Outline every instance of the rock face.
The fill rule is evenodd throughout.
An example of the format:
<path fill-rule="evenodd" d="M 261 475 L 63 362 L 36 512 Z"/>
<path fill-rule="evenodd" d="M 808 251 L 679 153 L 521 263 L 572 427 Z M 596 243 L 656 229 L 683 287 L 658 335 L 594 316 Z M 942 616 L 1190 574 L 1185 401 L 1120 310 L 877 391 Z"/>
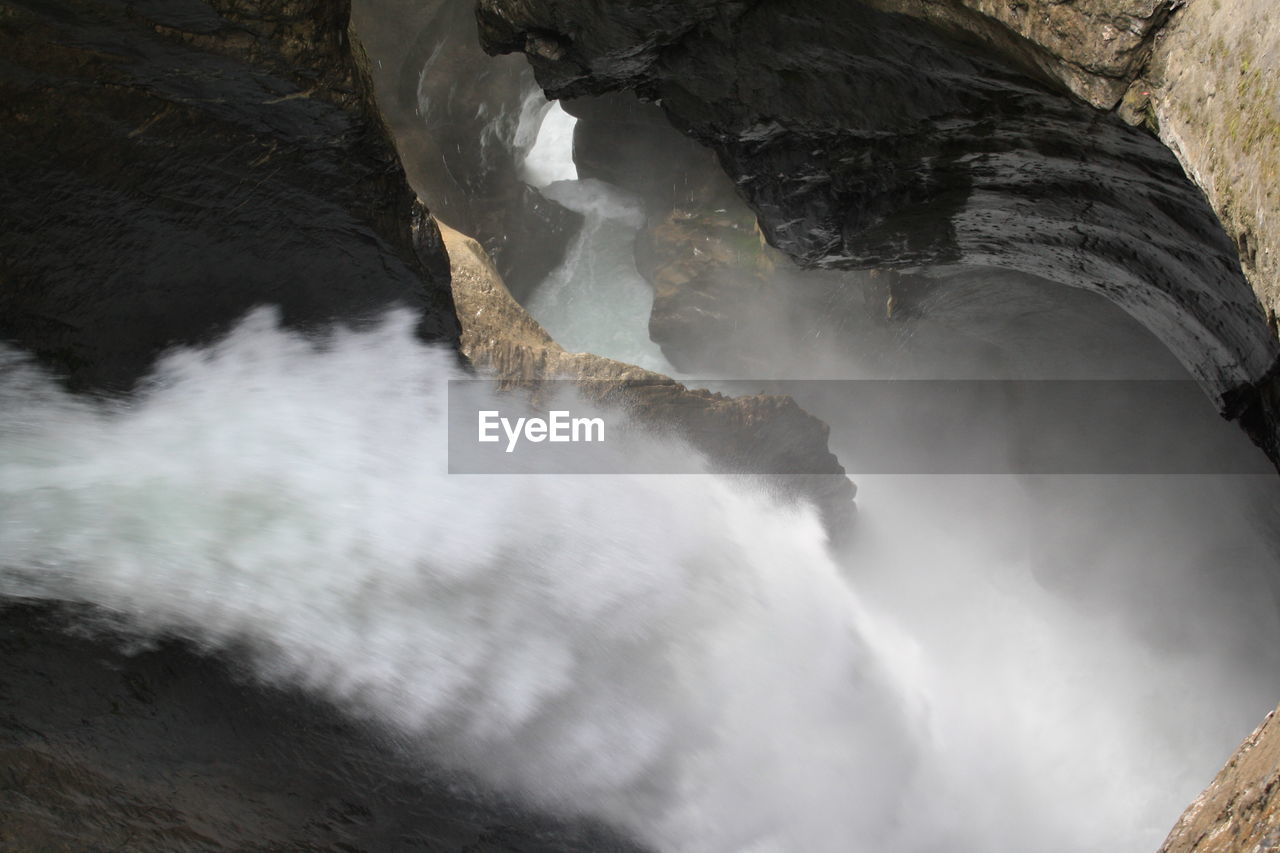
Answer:
<path fill-rule="evenodd" d="M 543 197 L 522 180 L 518 159 L 533 146 L 536 121 L 546 109 L 526 62 L 517 57 L 490 58 L 479 48 L 471 0 L 356 0 L 352 8 L 353 26 L 376 59 L 370 66 L 381 110 L 390 125 L 411 184 L 438 219 L 480 240 L 515 294 L 522 295 L 536 285 L 562 260 L 567 243 L 582 225 L 582 217 Z"/>
<path fill-rule="evenodd" d="M 566 98 L 627 88 L 661 104 L 674 125 L 712 149 L 758 215 L 770 241 L 807 266 L 993 265 L 1101 292 L 1157 334 L 1279 465 L 1280 379 L 1274 366 L 1280 298 L 1280 23 L 1271 0 L 864 0 L 857 2 L 720 0 L 680 3 L 640 0 L 621 10 L 568 0 L 479 0 L 482 34 L 492 52 L 523 51 L 549 93 Z M 1177 826 L 1161 852 L 1279 850 L 1280 729 L 1273 714 L 1247 742 Z"/>
<path fill-rule="evenodd" d="M 356 319 L 398 303 L 421 310 L 423 337 L 456 342 L 457 328 L 440 234 L 409 188 L 373 102 L 360 48 L 349 40 L 344 0 L 264 0 L 252 2 L 44 0 L 0 5 L 2 209 L 5 226 L 0 235 L 0 337 L 38 353 L 82 389 L 124 390 L 147 370 L 158 349 L 213 337 L 258 303 L 277 303 L 295 326 Z M 123 654 L 118 640 L 67 633 L 68 624 L 84 626 L 83 614 L 68 620 L 55 610 L 1 602 L 0 626 L 0 849 L 19 851 L 423 850 L 631 850 L 592 827 L 559 825 L 470 789 L 464 779 L 428 780 L 422 762 L 305 696 L 268 689 L 234 666 L 175 642 Z"/>
<path fill-rule="evenodd" d="M 585 822 L 573 826 L 534 815 L 511 803 L 482 797 L 460 779 L 431 779 L 412 753 L 298 693 L 264 687 L 229 661 L 215 659 L 174 641 L 125 654 L 124 643 L 66 633 L 67 623 L 84 626 L 84 614 L 61 613 L 56 607 L 7 605 L 0 612 L 0 827 L 0 849 L 25 853 L 79 853 L 114 850 L 154 853 L 266 850 L 407 853 L 421 850 L 548 853 L 639 853 L 636 848 Z"/>
<path fill-rule="evenodd" d="M 394 304 L 422 310 L 421 334 L 429 340 L 457 340 L 445 258 L 435 227 L 408 187 L 373 101 L 362 49 L 347 36 L 347 3 L 340 0 L 129 2 L 122 0 L 49 0 L 0 6 L 0 50 L 6 58 L 0 90 L 6 116 L 0 124 L 4 230 L 0 237 L 0 337 L 34 351 L 65 373 L 75 387 L 124 390 L 145 373 L 157 353 L 173 344 L 198 342 L 218 334 L 258 303 L 278 304 L 286 323 L 301 326 L 377 313 Z"/>
<path fill-rule="evenodd" d="M 1241 745 L 1211 784 L 1186 810 L 1158 853 L 1267 853 L 1280 849 L 1280 749 L 1280 718 L 1274 710 Z"/>
<path fill-rule="evenodd" d="M 1168 150 L 1143 131 L 1069 97 L 1041 68 L 1014 54 L 995 59 L 990 46 L 949 28 L 856 3 L 815 0 L 785 4 L 766 2 L 635 3 L 620 12 L 564 0 L 534 4 L 504 0 L 481 0 L 481 33 L 492 51 L 524 50 L 549 94 L 565 97 L 629 87 L 660 103 L 675 125 L 713 149 L 759 217 L 767 238 L 805 266 L 849 267 L 997 266 L 1102 293 L 1158 335 L 1217 396 L 1223 409 L 1236 416 L 1258 402 L 1252 384 L 1268 373 L 1280 349 L 1212 212 Z M 1126 67 L 1143 52 L 1116 47 L 1105 52 Z M 1074 13 L 1102 6 L 1074 3 Z"/>
<path fill-rule="evenodd" d="M 1157 39 L 1150 63 L 1128 92 L 1120 111 L 1134 121 L 1143 121 L 1166 142 L 1206 194 L 1237 249 L 1244 273 L 1260 300 L 1273 334 L 1277 332 L 1280 309 L 1280 19 L 1268 0 L 1198 0 L 1177 13 Z M 1273 372 L 1257 386 L 1256 402 L 1241 419 L 1244 426 L 1273 459 L 1280 459 L 1280 381 Z"/>
<path fill-rule="evenodd" d="M 1280 305 L 1280 21 L 1276 18 L 1274 4 L 1261 0 L 1209 0 L 1190 4 L 1175 16 L 1158 41 L 1149 66 L 1131 89 L 1124 108 L 1136 119 L 1148 121 L 1175 153 L 1206 194 L 1237 248 L 1243 269 L 1260 297 L 1274 330 Z"/>
<path fill-rule="evenodd" d="M 1114 107 L 1150 56 L 1154 39 L 1171 14 L 1183 4 L 1181 0 L 979 0 L 868 0 L 868 4 L 883 11 L 906 14 L 926 21 L 945 30 L 974 37 L 1064 85 L 1095 106 L 1107 109 Z"/>
<path fill-rule="evenodd" d="M 782 493 L 814 502 L 830 531 L 841 533 L 853 519 L 855 488 L 827 445 L 829 426 L 801 409 L 790 397 L 768 395 L 733 397 L 687 387 L 661 374 L 589 353 L 568 353 L 513 299 L 480 244 L 444 225 L 440 226 L 453 266 L 454 295 L 462 327 L 461 350 L 481 369 L 514 386 L 529 387 L 543 380 L 575 379 L 585 395 L 607 403 L 625 406 L 643 422 L 678 433 L 706 456 L 715 469 L 731 473 L 770 473 Z"/>
<path fill-rule="evenodd" d="M 810 311 L 856 324 L 862 318 L 886 320 L 889 313 L 900 315 L 910 310 L 911 297 L 898 275 L 890 272 L 800 270 L 765 240 L 755 217 L 710 151 L 674 129 L 658 107 L 621 93 L 566 102 L 565 109 L 575 115 L 574 157 L 580 176 L 600 179 L 622 188 L 643 203 L 647 221 L 635 239 L 636 268 L 654 289 L 648 333 L 670 363 L 686 375 L 817 378 L 829 353 L 794 350 L 798 328 L 807 339 L 817 331 L 805 316 Z M 861 326 L 857 336 L 870 345 L 894 349 L 893 341 L 871 342 Z"/>

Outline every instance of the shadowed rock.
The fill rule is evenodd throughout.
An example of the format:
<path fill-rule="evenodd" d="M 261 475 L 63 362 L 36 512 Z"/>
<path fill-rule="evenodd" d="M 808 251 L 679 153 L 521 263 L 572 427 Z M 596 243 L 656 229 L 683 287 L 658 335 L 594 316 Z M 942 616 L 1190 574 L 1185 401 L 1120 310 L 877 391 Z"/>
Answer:
<path fill-rule="evenodd" d="M 1267 373 L 1279 349 L 1239 268 L 1235 253 L 1198 190 L 1184 177 L 1174 156 L 1147 133 L 1072 99 L 1034 67 L 916 19 L 844 1 L 641 3 L 613 13 L 568 0 L 538 4 L 485 0 L 479 4 L 482 34 L 490 51 L 526 50 L 533 35 L 561 46 L 554 59 L 546 51 L 529 53 L 530 63 L 551 96 L 567 97 L 628 88 L 659 102 L 677 127 L 712 148 L 757 214 L 768 240 L 805 266 L 850 268 L 968 266 L 1003 267 L 1104 294 L 1158 335 L 1233 415 L 1248 405 L 1233 394 Z"/>
<path fill-rule="evenodd" d="M 517 57 L 490 58 L 479 48 L 473 4 L 468 0 L 359 0 L 352 5 L 354 26 L 377 60 L 370 66 L 381 109 L 390 126 L 411 184 L 440 220 L 480 240 L 515 294 L 525 295 L 562 261 L 566 246 L 583 222 L 581 216 L 548 199 L 522 181 L 519 159 L 532 147 L 539 122 L 546 109 L 527 64 Z"/>
<path fill-rule="evenodd" d="M 372 99 L 363 52 L 347 35 L 347 3 L 334 0 L 234 2 L 125 2 L 121 0 L 39 0 L 0 9 L 0 97 L 7 117 L 0 124 L 0 167 L 4 229 L 0 237 L 0 336 L 35 352 L 65 373 L 74 386 L 124 390 L 145 373 L 158 352 L 175 344 L 202 342 L 221 333 L 256 304 L 279 304 L 286 323 L 301 327 L 377 314 L 395 304 L 422 311 L 421 333 L 428 340 L 456 340 L 447 266 L 436 230 L 409 188 Z"/>
<path fill-rule="evenodd" d="M 77 609 L 7 604 L 0 613 L 0 849 L 28 853 L 95 853 L 120 850 L 141 853 L 210 853 L 257 850 L 399 853 L 428 850 L 480 853 L 639 853 L 637 848 L 594 826 L 556 822 L 477 789 L 464 778 L 432 774 L 414 745 L 350 721 L 326 705 L 296 692 L 263 685 L 231 661 L 202 654 L 183 642 L 163 641 L 140 648 L 129 640 L 85 635 L 84 625 L 100 615 Z"/>

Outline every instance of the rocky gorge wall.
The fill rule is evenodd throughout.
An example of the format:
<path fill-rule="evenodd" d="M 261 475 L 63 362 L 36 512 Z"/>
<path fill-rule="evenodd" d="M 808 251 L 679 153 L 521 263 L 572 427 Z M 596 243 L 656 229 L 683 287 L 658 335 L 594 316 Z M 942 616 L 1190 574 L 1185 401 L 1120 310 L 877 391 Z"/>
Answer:
<path fill-rule="evenodd" d="M 559 263 L 581 217 L 549 201 L 522 180 L 517 156 L 532 146 L 539 106 L 524 103 L 533 86 L 532 73 L 521 57 L 489 58 L 474 37 L 474 9 L 464 0 L 359 0 L 352 4 L 353 25 L 378 59 L 369 66 L 383 116 L 390 126 L 411 185 L 421 198 L 429 201 L 434 218 L 480 240 L 508 286 L 518 295 L 529 291 Z"/>
<path fill-rule="evenodd" d="M 550 95 L 570 97 L 627 88 L 660 104 L 677 127 L 712 148 L 757 214 L 767 239 L 803 265 L 844 268 L 1002 267 L 1102 293 L 1154 332 L 1206 386 L 1230 417 L 1259 409 L 1256 383 L 1269 373 L 1278 351 L 1276 339 L 1213 212 L 1166 147 L 1148 133 L 1074 96 L 1070 84 L 1100 104 L 1117 100 L 1123 83 L 1142 63 L 1164 17 L 1156 7 L 1091 54 L 1071 45 L 1097 41 L 1063 36 L 1045 47 L 961 4 L 918 3 L 921 18 L 868 5 L 809 0 L 801 5 L 764 2 L 643 3 L 613 13 L 564 1 L 535 4 L 486 0 L 478 5 L 482 36 L 492 52 L 523 50 Z M 1076 4 L 1035 4 L 1025 14 L 1066 16 L 1079 31 L 1094 19 Z M 1047 61 L 1056 49 L 1068 59 Z"/>
<path fill-rule="evenodd" d="M 829 428 L 784 396 L 752 395 L 733 397 L 687 388 L 669 377 L 596 354 L 565 351 L 512 296 L 530 292 L 563 258 L 568 240 L 582 223 L 582 217 L 545 198 L 522 179 L 520 160 L 533 144 L 540 113 L 531 72 L 521 57 L 488 58 L 473 37 L 474 15 L 469 0 L 405 3 L 400 0 L 361 0 L 353 5 L 353 21 L 378 58 L 372 75 L 382 109 L 392 127 L 409 179 L 439 219 L 452 267 L 451 284 L 462 328 L 461 351 L 476 367 L 512 386 L 532 387 L 558 378 L 576 381 L 585 392 L 624 406 L 636 419 L 656 429 L 673 430 L 726 472 L 771 472 L 780 494 L 812 500 L 832 532 L 843 532 L 853 520 L 855 487 L 827 445 Z"/>
<path fill-rule="evenodd" d="M 856 488 L 828 447 L 829 427 L 786 396 L 761 394 L 733 396 L 688 387 L 664 375 L 595 354 L 566 352 L 512 297 L 493 263 L 478 242 L 442 224 L 441 229 L 451 259 L 454 291 L 462 327 L 461 350 L 478 368 L 510 388 L 535 389 L 546 380 L 572 380 L 584 397 L 626 410 L 636 421 L 653 429 L 670 431 L 706 456 L 714 470 L 732 474 L 769 474 L 775 495 L 812 502 L 832 534 L 844 534 L 854 521 Z"/>
<path fill-rule="evenodd" d="M 1235 853 L 1239 851 L 1266 853 L 1280 847 L 1280 799 L 1275 795 L 1280 782 L 1280 723 L 1273 711 L 1243 742 L 1208 788 L 1187 808 L 1158 853 Z"/>

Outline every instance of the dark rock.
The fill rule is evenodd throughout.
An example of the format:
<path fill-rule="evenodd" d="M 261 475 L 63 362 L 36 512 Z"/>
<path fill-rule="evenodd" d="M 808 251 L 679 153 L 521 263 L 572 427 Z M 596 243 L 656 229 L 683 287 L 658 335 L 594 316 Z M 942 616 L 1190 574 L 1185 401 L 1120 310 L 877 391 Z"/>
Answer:
<path fill-rule="evenodd" d="M 577 118 L 574 136 L 574 161 L 581 179 L 594 178 L 621 188 L 642 201 L 650 217 L 666 217 L 679 200 L 702 191 L 712 170 L 722 178 L 715 188 L 727 186 L 729 197 L 737 200 L 732 184 L 724 178 L 712 152 L 675 130 L 656 106 L 639 102 L 628 94 L 619 93 L 562 102 L 563 109 Z"/>
<path fill-rule="evenodd" d="M 211 657 L 175 639 L 141 645 L 127 635 L 84 628 L 103 616 L 80 608 L 7 604 L 0 615 L 0 849 L 30 853 L 76 853 L 121 850 L 149 853 L 267 850 L 310 851 L 469 851 L 473 853 L 602 851 L 625 853 L 639 849 L 593 825 L 560 823 L 484 793 L 463 778 L 433 775 L 413 745 L 355 723 L 299 692 L 266 686 L 228 659 Z"/>
<path fill-rule="evenodd" d="M 438 219 L 481 241 L 516 295 L 522 297 L 562 262 L 567 245 L 582 225 L 583 217 L 548 199 L 522 182 L 518 160 L 535 140 L 519 138 L 522 117 L 532 126 L 537 107 L 525 101 L 530 94 L 538 96 L 532 73 L 520 57 L 490 58 L 480 49 L 471 0 L 358 0 L 353 7 L 354 26 L 377 60 L 371 68 L 381 108 L 393 132 L 410 181 Z"/>
<path fill-rule="evenodd" d="M 481 0 L 478 15 L 490 51 L 521 50 L 528 32 L 556 37 L 565 47 L 562 59 L 529 58 L 550 96 L 571 97 L 629 88 L 659 102 L 677 127 L 713 149 L 756 213 L 768 240 L 805 266 L 852 268 L 957 265 L 1007 268 L 1104 294 L 1160 337 L 1218 398 L 1264 375 L 1280 350 L 1246 281 L 1232 247 L 1198 189 L 1187 180 L 1173 156 L 1150 135 L 1054 90 L 1034 68 L 994 57 L 988 48 L 908 17 L 845 1 L 676 3 L 648 0 L 617 10 L 566 0 L 534 4 L 503 0 Z"/>
<path fill-rule="evenodd" d="M 146 372 L 157 353 L 172 345 L 209 340 L 257 304 L 279 304 L 286 324 L 304 326 L 377 314 L 391 305 L 407 305 L 424 312 L 420 332 L 428 340 L 456 341 L 457 331 L 440 237 L 411 192 L 373 102 L 361 49 L 347 38 L 347 4 L 338 0 L 287 0 L 137 3 L 120 0 L 39 0 L 0 8 L 1 96 L 6 116 L 0 127 L 4 230 L 0 238 L 0 336 L 49 360 L 77 387 L 124 390 Z"/>

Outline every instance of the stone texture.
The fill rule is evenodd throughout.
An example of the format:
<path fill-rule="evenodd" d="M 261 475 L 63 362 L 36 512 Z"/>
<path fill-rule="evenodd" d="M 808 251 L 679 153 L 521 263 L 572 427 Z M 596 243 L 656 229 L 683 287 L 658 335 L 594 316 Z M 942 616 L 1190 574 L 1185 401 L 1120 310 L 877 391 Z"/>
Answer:
<path fill-rule="evenodd" d="M 1262 300 L 1274 329 L 1280 306 L 1280 24 L 1274 5 L 1266 0 L 1200 0 L 1181 12 L 1160 42 L 1147 78 L 1133 94 L 1151 91 L 1149 107 L 1159 133 L 1204 190 L 1237 247 L 1244 271 Z"/>
<path fill-rule="evenodd" d="M 562 261 L 567 244 L 582 224 L 582 217 L 549 200 L 522 182 L 518 160 L 532 145 L 533 118 L 541 114 L 536 103 L 526 102 L 529 94 L 538 94 L 531 70 L 520 57 L 490 58 L 479 48 L 472 0 L 356 0 L 352 7 L 353 26 L 377 60 L 370 66 L 380 108 L 390 126 L 411 184 L 436 218 L 481 241 L 515 295 L 522 297 Z"/>
<path fill-rule="evenodd" d="M 625 407 L 643 422 L 664 429 L 672 429 L 708 458 L 714 469 L 730 473 L 769 473 L 782 494 L 813 501 L 833 535 L 842 533 L 853 520 L 855 488 L 827 445 L 829 426 L 803 411 L 789 396 L 762 395 L 735 397 L 687 387 L 666 376 L 593 354 L 566 352 L 511 296 L 479 243 L 442 224 L 441 229 L 452 264 L 452 281 L 462 329 L 461 349 L 477 367 L 514 387 L 531 387 L 544 380 L 573 379 L 586 397 Z"/>
<path fill-rule="evenodd" d="M 1148 69 L 1128 92 L 1121 112 L 1132 121 L 1144 123 L 1165 141 L 1205 193 L 1236 248 L 1244 272 L 1263 307 L 1273 335 L 1277 333 L 1280 308 L 1280 19 L 1271 0 L 1196 0 L 1177 13 L 1158 40 Z M 1274 458 L 1280 457 L 1275 424 L 1280 423 L 1280 389 L 1274 376 L 1266 377 L 1258 409 L 1246 418 L 1246 427 Z"/>
<path fill-rule="evenodd" d="M 80 388 L 124 390 L 146 372 L 157 353 L 174 344 L 207 341 L 259 303 L 280 305 L 285 323 L 301 326 L 380 313 L 393 304 L 422 310 L 421 335 L 431 340 L 456 340 L 446 261 L 434 227 L 408 186 L 373 101 L 362 49 L 347 37 L 347 3 L 334 0 L 124 2 L 120 0 L 41 0 L 0 4 L 0 183 L 4 228 L 0 238 L 0 335 L 50 362 Z"/>
<path fill-rule="evenodd" d="M 975 37 L 1007 57 L 1033 69 L 1099 108 L 1113 108 L 1150 56 L 1153 39 L 1173 11 L 1182 5 L 1183 0 L 976 0 L 866 0 L 877 9 L 911 15 L 946 30 Z"/>
<path fill-rule="evenodd" d="M 868 0 L 834 9 L 820 3 L 722 2 L 634 4 L 611 25 L 599 8 L 564 0 L 480 0 L 481 33 L 494 51 L 525 50 L 543 85 L 565 98 L 628 87 L 662 104 L 675 125 L 715 150 L 759 215 L 770 240 L 802 262 L 865 265 L 987 262 L 1102 292 L 1151 329 L 1218 394 L 1219 404 L 1280 465 L 1280 380 L 1275 369 L 1279 276 L 1280 24 L 1273 0 Z M 1280 735 L 1273 715 L 1247 742 L 1177 826 L 1161 852 L 1279 850 Z M 1135 133 L 1118 129 L 1112 117 L 1051 96 L 1063 90 L 1160 136 L 1207 199 L 1213 214 L 1169 158 Z M 651 38 L 635 32 L 639 5 L 662 21 Z M 864 13 L 871 7 L 924 22 L 928 31 Z M 556 50 L 527 50 L 532 36 Z"/>
<path fill-rule="evenodd" d="M 561 45 L 556 59 L 543 52 L 529 58 L 540 82 L 555 96 L 568 97 L 626 87 L 660 103 L 675 126 L 712 148 L 755 212 L 769 241 L 805 266 L 846 268 L 999 267 L 1102 293 L 1154 332 L 1217 397 L 1222 408 L 1235 416 L 1257 402 L 1249 384 L 1267 374 L 1280 350 L 1212 212 L 1170 153 L 1150 135 L 1053 90 L 985 47 L 909 17 L 836 1 L 673 4 L 647 0 L 618 13 L 565 0 L 537 3 L 481 0 L 481 33 L 492 51 L 523 49 L 531 34 Z M 642 33 L 638 22 L 647 15 L 654 23 Z"/>
<path fill-rule="evenodd" d="M 804 349 L 808 361 L 799 367 L 798 326 L 806 339 L 816 332 L 809 311 L 859 327 L 858 338 L 893 349 L 892 341 L 871 342 L 858 320 L 909 313 L 916 288 L 893 287 L 903 279 L 892 271 L 800 271 L 766 241 L 754 215 L 719 165 L 713 153 L 677 131 L 658 108 L 622 93 L 567 101 L 565 108 L 577 117 L 573 154 L 580 175 L 618 186 L 643 202 L 647 220 L 635 239 L 636 268 L 654 288 L 649 333 L 670 363 L 685 375 L 753 377 L 813 377 L 829 359 Z"/>
<path fill-rule="evenodd" d="M 466 779 L 433 775 L 408 744 L 391 739 L 298 692 L 267 687 L 232 661 L 203 654 L 184 643 L 169 641 L 142 646 L 126 637 L 85 633 L 94 615 L 55 607 L 6 603 L 0 611 L 0 849 L 10 853 L 243 853 L 247 851 L 415 853 L 426 850 L 483 853 L 638 853 L 638 849 L 594 825 L 551 820 L 475 789 Z"/>
<path fill-rule="evenodd" d="M 811 309 L 829 319 L 833 310 L 841 318 L 831 325 L 861 326 L 861 319 L 888 319 L 894 309 L 909 310 L 910 297 L 904 288 L 896 288 L 896 302 L 890 300 L 900 276 L 890 271 L 797 270 L 785 255 L 768 244 L 753 215 L 720 170 L 703 168 L 684 172 L 669 183 L 680 187 L 668 209 L 653 213 L 635 241 L 637 268 L 655 289 L 649 324 L 650 338 L 660 345 L 667 360 L 686 375 L 765 377 L 817 375 L 826 360 L 817 356 L 797 370 L 793 358 L 780 358 L 779 350 L 796 346 L 798 321 L 808 334 L 821 334 L 821 325 L 798 319 Z"/>
<path fill-rule="evenodd" d="M 1273 853 L 1280 848 L 1280 718 L 1274 710 L 1241 745 L 1210 785 L 1186 810 L 1158 853 Z"/>

